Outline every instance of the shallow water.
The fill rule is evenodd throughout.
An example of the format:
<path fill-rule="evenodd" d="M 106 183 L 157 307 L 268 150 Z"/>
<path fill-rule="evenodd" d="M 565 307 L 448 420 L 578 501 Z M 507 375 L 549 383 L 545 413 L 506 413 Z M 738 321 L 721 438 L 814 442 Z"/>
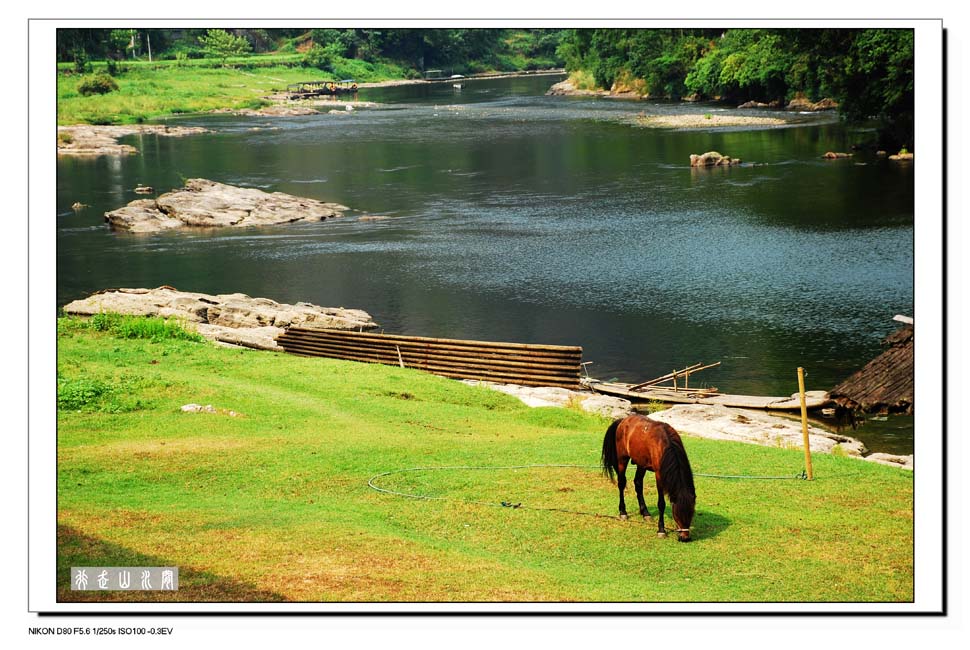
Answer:
<path fill-rule="evenodd" d="M 637 112 L 715 112 L 723 107 L 542 96 L 555 77 L 463 82 L 460 92 L 446 85 L 364 90 L 360 99 L 381 102 L 383 108 L 294 118 L 193 117 L 177 123 L 210 127 L 214 133 L 186 138 L 130 137 L 141 154 L 129 158 L 58 159 L 57 305 L 105 287 L 172 285 L 185 290 L 249 295 L 367 309 L 387 332 L 447 337 L 582 345 L 592 376 L 640 381 L 692 363 L 722 361 L 722 365 L 696 376 L 696 381 L 735 393 L 790 394 L 797 390 L 796 366 L 807 368 L 809 389 L 829 389 L 875 356 L 895 314 L 913 311 L 913 170 L 861 153 L 851 160 L 824 161 L 820 154 L 871 139 L 872 133 L 848 130 L 829 115 L 805 115 L 796 127 L 708 132 L 635 127 Z M 131 190 L 141 183 L 166 191 L 193 177 L 335 201 L 354 208 L 349 217 L 328 222 L 258 229 L 133 235 L 108 231 L 101 214 L 140 197 Z M 755 165 L 709 171 L 689 169 L 688 155 L 716 150 Z M 912 452 L 912 424 L 907 427 L 865 441 L 876 451 Z M 390 216 L 390 220 L 357 222 L 361 214 Z M 69 206 L 77 200 L 92 206 L 76 214 Z"/>

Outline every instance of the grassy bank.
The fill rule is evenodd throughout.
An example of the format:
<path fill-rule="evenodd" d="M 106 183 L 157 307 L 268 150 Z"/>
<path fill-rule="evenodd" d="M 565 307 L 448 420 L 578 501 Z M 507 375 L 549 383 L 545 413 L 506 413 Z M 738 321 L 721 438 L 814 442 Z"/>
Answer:
<path fill-rule="evenodd" d="M 194 65 L 129 65 L 125 72 L 114 77 L 119 90 L 101 95 L 82 95 L 77 91 L 85 76 L 58 73 L 57 86 L 58 124 L 67 125 L 82 123 L 103 124 L 130 124 L 167 116 L 226 108 L 234 109 L 259 107 L 262 103 L 260 98 L 285 88 L 287 84 L 314 79 L 355 78 L 359 83 L 404 78 L 404 70 L 395 65 L 346 60 L 334 73 L 296 66 L 279 64 L 268 67 L 235 68 Z"/>
<path fill-rule="evenodd" d="M 229 349 L 171 337 L 158 327 L 93 327 L 63 318 L 58 323 L 58 591 L 60 599 L 144 600 L 144 594 L 83 594 L 69 591 L 70 566 L 179 566 L 181 591 L 151 595 L 152 600 L 443 601 L 909 601 L 913 594 L 912 473 L 846 458 L 816 456 L 816 480 L 742 481 L 697 477 L 698 512 L 690 545 L 656 538 L 654 525 L 599 516 L 616 514 L 616 490 L 593 468 L 531 468 L 512 470 L 415 471 L 381 477 L 382 488 L 445 497 L 434 501 L 407 499 L 370 490 L 366 481 L 380 472 L 416 467 L 551 464 L 596 465 L 607 420 L 570 409 L 530 409 L 510 396 L 406 369 Z M 695 473 L 794 476 L 801 468 L 801 452 L 684 437 Z M 188 403 L 211 404 L 216 412 L 183 413 L 179 407 Z M 468 501 L 523 503 L 519 509 L 472 504 Z M 525 508 L 564 508 L 584 515 Z M 647 503 L 656 510 L 652 481 Z"/>

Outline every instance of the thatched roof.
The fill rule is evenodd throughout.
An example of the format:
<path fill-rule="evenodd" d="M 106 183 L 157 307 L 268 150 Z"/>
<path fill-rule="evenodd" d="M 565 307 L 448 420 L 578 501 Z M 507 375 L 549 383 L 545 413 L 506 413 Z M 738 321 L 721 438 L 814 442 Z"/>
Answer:
<path fill-rule="evenodd" d="M 887 349 L 864 367 L 831 390 L 829 396 L 844 408 L 869 412 L 883 412 L 911 414 L 913 410 L 914 380 L 914 329 L 912 325 L 907 325 L 888 335 L 883 342 Z"/>

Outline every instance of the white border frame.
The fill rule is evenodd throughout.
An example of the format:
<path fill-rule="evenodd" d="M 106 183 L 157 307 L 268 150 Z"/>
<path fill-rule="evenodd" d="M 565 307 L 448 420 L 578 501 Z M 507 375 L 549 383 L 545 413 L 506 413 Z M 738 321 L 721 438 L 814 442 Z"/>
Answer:
<path fill-rule="evenodd" d="M 30 539 L 28 605 L 30 611 L 110 613 L 134 612 L 169 613 L 263 612 L 376 613 L 537 613 L 620 612 L 655 614 L 679 612 L 710 613 L 940 613 L 943 608 L 944 559 L 941 520 L 943 456 L 943 411 L 932 402 L 943 394 L 942 193 L 942 22 L 938 20 L 855 21 L 732 20 L 668 21 L 616 20 L 581 21 L 583 27 L 668 27 L 676 25 L 739 27 L 869 27 L 914 28 L 916 37 L 916 125 L 915 202 L 914 315 L 921 329 L 917 350 L 916 390 L 924 406 L 916 411 L 915 474 L 915 601 L 911 603 L 751 603 L 535 604 L 513 603 L 408 604 L 350 603 L 328 604 L 195 604 L 57 603 L 55 589 L 56 526 L 55 500 L 56 424 L 56 353 L 53 308 L 56 296 L 54 197 L 52 180 L 56 177 L 55 135 L 56 105 L 54 50 L 56 27 L 208 26 L 264 26 L 312 25 L 316 20 L 210 20 L 196 21 L 135 19 L 122 21 L 30 21 L 29 26 L 29 368 L 29 529 Z M 410 21 L 369 19 L 319 22 L 329 26 L 397 26 L 422 27 L 461 26 L 488 27 L 521 25 L 557 27 L 579 27 L 575 20 Z"/>

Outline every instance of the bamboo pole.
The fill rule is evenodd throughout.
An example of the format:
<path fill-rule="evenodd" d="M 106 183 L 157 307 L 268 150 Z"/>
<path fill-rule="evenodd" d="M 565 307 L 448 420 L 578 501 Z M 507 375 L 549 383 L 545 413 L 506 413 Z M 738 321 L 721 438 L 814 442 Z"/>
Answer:
<path fill-rule="evenodd" d="M 809 437 L 808 430 L 807 413 L 805 389 L 804 374 L 804 370 L 801 366 L 797 368 L 802 427 L 803 441 L 805 460 L 805 467 L 808 479 L 813 481 L 813 472 Z"/>

